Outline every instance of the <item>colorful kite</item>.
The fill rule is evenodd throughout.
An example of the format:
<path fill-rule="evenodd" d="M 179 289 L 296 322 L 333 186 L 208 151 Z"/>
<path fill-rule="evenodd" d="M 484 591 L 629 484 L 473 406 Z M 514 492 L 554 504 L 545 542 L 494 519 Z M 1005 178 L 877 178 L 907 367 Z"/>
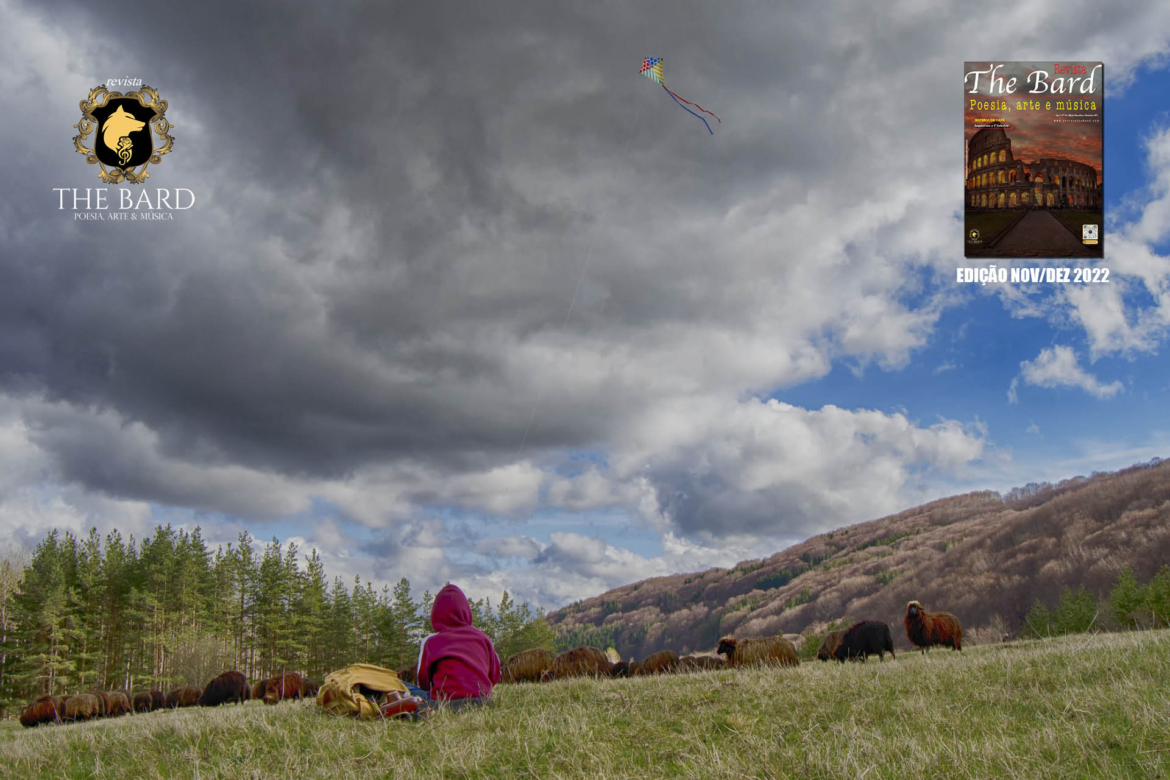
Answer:
<path fill-rule="evenodd" d="M 663 58 L 645 58 L 640 72 L 653 81 L 661 85 L 664 89 L 675 101 L 682 108 L 703 121 L 709 132 L 714 135 L 706 119 L 683 105 L 683 103 L 690 105 L 711 116 L 721 123 L 719 117 L 695 103 L 685 100 L 666 87 L 664 80 Z"/>

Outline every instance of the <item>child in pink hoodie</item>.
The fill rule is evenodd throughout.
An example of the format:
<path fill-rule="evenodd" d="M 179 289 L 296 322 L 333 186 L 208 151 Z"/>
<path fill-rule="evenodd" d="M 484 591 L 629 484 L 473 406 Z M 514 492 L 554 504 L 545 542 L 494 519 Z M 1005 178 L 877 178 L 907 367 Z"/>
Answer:
<path fill-rule="evenodd" d="M 430 618 L 434 633 L 426 637 L 421 645 L 417 671 L 417 688 L 412 687 L 412 693 L 426 699 L 449 702 L 454 707 L 486 701 L 494 685 L 499 683 L 501 678 L 500 661 L 489 636 L 472 625 L 472 613 L 466 597 L 458 587 L 448 582 L 435 597 Z"/>

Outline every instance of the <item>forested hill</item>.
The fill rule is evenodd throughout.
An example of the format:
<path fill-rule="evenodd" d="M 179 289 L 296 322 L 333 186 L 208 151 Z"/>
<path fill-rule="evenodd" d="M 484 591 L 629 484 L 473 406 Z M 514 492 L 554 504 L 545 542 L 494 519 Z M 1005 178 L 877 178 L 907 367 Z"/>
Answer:
<path fill-rule="evenodd" d="M 962 619 L 969 642 L 1018 634 L 1026 613 L 1038 601 L 1053 608 L 1067 588 L 1085 587 L 1099 598 L 1107 596 L 1125 566 L 1142 582 L 1149 581 L 1170 558 L 1170 462 L 1156 460 L 1118 472 L 1073 478 L 1055 485 L 1030 485 L 1003 496 L 994 492 L 973 493 L 939 500 L 894 515 L 820 535 L 767 558 L 745 561 L 732 568 L 666 576 L 637 582 L 573 604 L 548 616 L 562 644 L 614 645 L 625 656 L 641 656 L 666 647 L 682 652 L 713 650 L 721 635 L 757 636 L 823 631 L 831 620 L 840 624 L 857 619 L 879 619 L 899 628 L 907 601 L 917 599 L 929 609 L 952 611 Z M 906 642 L 903 632 L 895 629 L 895 641 Z"/>

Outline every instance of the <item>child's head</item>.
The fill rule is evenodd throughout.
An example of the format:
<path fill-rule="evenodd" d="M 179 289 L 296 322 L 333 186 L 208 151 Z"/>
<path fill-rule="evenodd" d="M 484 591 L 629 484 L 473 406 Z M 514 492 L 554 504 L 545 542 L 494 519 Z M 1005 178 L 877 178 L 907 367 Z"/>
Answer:
<path fill-rule="evenodd" d="M 455 585 L 448 583 L 439 591 L 434 600 L 430 617 L 433 630 L 437 632 L 449 629 L 472 625 L 473 619 L 469 603 L 464 593 Z"/>

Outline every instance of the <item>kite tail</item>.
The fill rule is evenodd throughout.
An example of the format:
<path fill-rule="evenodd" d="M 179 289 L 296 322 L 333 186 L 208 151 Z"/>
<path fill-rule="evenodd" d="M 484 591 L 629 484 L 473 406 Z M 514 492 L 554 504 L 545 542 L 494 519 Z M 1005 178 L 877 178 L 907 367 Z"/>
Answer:
<path fill-rule="evenodd" d="M 706 119 L 692 111 L 681 103 L 677 97 L 677 96 L 663 85 L 664 88 L 676 103 L 685 110 L 700 119 L 708 129 L 709 133 L 713 135 L 713 132 Z"/>
<path fill-rule="evenodd" d="M 694 106 L 705 113 L 709 114 L 721 123 L 721 119 L 713 113 L 703 108 L 696 103 L 692 103 L 682 98 L 667 88 L 666 88 L 664 83 L 663 87 L 673 96 L 679 100 Z"/>

